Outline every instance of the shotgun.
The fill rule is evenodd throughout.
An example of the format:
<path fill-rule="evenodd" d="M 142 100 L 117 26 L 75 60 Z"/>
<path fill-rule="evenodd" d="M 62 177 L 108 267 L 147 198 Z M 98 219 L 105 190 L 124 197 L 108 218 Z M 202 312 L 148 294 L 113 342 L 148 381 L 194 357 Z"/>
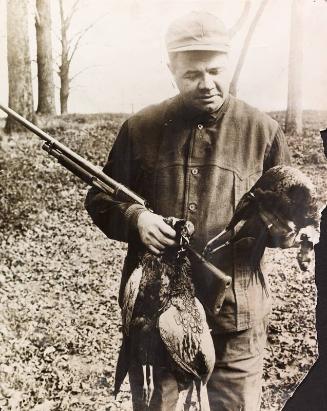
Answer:
<path fill-rule="evenodd" d="M 44 141 L 42 148 L 50 155 L 57 159 L 60 164 L 87 184 L 96 188 L 120 201 L 127 201 L 142 205 L 150 210 L 145 199 L 144 199 L 127 187 L 121 184 L 103 172 L 97 167 L 64 145 L 10 108 L 0 104 L 0 109 L 6 113 Z M 184 246 L 188 251 L 192 264 L 196 267 L 201 265 L 201 272 L 205 274 L 207 282 L 214 284 L 216 292 L 214 301 L 206 305 L 208 309 L 212 314 L 217 315 L 223 302 L 226 290 L 231 284 L 231 277 L 227 276 L 223 272 L 208 261 L 188 244 Z"/>

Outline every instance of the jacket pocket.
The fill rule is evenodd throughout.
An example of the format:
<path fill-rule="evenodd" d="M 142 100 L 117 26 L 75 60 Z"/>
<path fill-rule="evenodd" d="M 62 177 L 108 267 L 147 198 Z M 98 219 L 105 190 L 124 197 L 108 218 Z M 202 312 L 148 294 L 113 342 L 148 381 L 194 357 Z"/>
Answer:
<path fill-rule="evenodd" d="M 235 189 L 234 195 L 235 201 L 234 205 L 235 209 L 236 207 L 243 195 L 249 191 L 261 176 L 263 171 L 262 166 L 257 167 L 257 168 L 245 173 L 242 176 L 240 173 L 236 172 L 234 174 L 235 179 L 234 184 L 234 191 Z"/>

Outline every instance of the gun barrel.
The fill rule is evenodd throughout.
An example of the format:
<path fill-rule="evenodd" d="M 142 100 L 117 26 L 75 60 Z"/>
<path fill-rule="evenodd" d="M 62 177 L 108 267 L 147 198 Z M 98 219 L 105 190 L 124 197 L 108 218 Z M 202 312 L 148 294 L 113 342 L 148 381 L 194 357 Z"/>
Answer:
<path fill-rule="evenodd" d="M 52 149 L 58 150 L 85 170 L 86 172 L 91 174 L 103 183 L 109 186 L 108 192 L 112 188 L 116 194 L 121 193 L 132 201 L 140 204 L 146 207 L 146 203 L 144 199 L 123 185 L 119 183 L 104 173 L 91 163 L 64 145 L 32 123 L 20 115 L 10 108 L 0 104 L 0 109 L 2 110 L 21 124 L 26 128 L 38 136 L 46 142 L 48 148 L 46 151 L 51 154 Z"/>

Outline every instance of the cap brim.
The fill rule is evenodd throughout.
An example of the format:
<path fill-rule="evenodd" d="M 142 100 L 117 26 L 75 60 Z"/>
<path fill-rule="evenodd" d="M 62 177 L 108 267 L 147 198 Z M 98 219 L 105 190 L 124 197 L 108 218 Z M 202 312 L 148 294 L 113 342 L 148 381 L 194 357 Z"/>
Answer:
<path fill-rule="evenodd" d="M 225 45 L 205 45 L 195 44 L 193 45 L 189 45 L 181 46 L 173 48 L 168 48 L 168 52 L 170 53 L 188 51 L 215 51 L 219 52 L 228 53 L 229 51 L 229 46 Z"/>

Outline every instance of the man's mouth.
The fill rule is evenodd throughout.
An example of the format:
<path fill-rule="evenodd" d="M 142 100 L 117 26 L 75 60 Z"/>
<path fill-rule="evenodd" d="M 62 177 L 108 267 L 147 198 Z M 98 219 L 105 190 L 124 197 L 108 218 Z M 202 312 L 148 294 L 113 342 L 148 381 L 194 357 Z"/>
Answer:
<path fill-rule="evenodd" d="M 198 96 L 198 99 L 201 100 L 206 101 L 211 100 L 218 97 L 221 97 L 221 95 L 217 93 L 218 94 L 208 95 L 202 95 Z"/>
<path fill-rule="evenodd" d="M 198 99 L 202 101 L 207 101 L 212 100 L 217 97 L 219 96 L 216 93 L 215 95 L 211 95 L 199 96 Z"/>

